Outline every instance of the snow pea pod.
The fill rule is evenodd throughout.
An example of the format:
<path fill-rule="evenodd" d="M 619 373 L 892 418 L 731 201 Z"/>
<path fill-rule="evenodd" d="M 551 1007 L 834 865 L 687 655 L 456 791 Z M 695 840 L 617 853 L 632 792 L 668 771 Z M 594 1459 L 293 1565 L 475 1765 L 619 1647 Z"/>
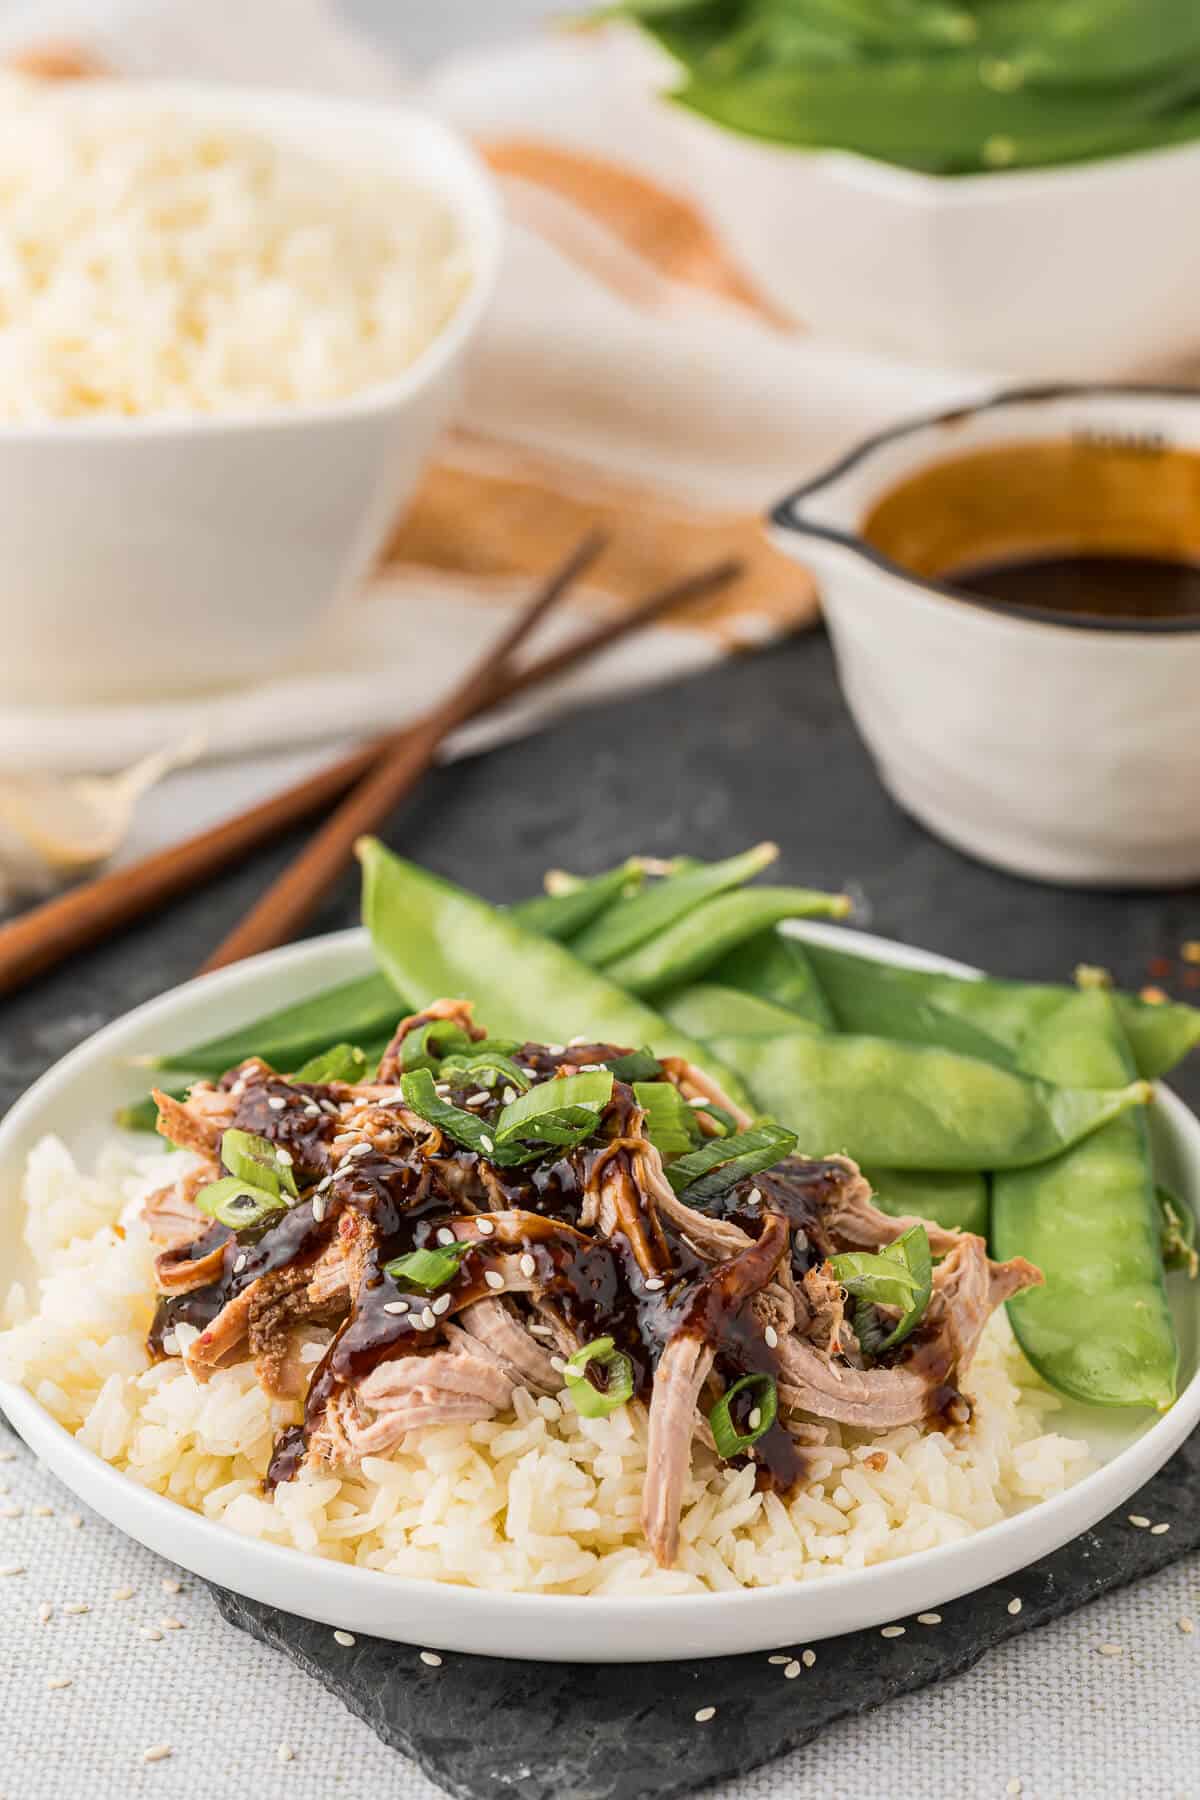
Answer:
<path fill-rule="evenodd" d="M 636 889 L 642 881 L 642 868 L 638 858 L 631 858 L 619 866 L 594 877 L 565 884 L 560 890 L 536 895 L 511 907 L 508 912 L 524 928 L 561 941 L 569 940 L 594 922 L 632 888 Z"/>
<path fill-rule="evenodd" d="M 1129 1113 L 1039 1168 L 996 1173 L 993 1185 L 993 1238 L 998 1256 L 1025 1255 L 1043 1271 L 1046 1286 L 1018 1296 L 1008 1305 L 1014 1329 L 1028 1360 L 1054 1388 L 1093 1405 L 1168 1407 L 1176 1394 L 1177 1347 L 1163 1277 L 1159 1214 L 1145 1118 Z M 1025 1039 L 1021 1053 L 1022 1066 L 1040 1078 L 1109 1088 L 1132 1073 L 1133 1065 L 1113 997 L 1103 990 L 1080 991 Z"/>
<path fill-rule="evenodd" d="M 817 916 L 842 917 L 850 910 L 848 897 L 799 887 L 758 888 L 720 895 L 699 905 L 628 954 L 604 964 L 605 973 L 627 990 L 638 995 L 655 995 L 679 983 L 696 980 L 733 948 L 785 919 Z"/>
<path fill-rule="evenodd" d="M 804 1151 L 818 1155 L 845 1148 L 869 1166 L 973 1172 L 1017 1168 L 1046 1160 L 1152 1096 L 1149 1084 L 1139 1081 L 1105 1090 L 1051 1085 L 954 1052 L 879 1038 L 822 1035 L 802 1030 L 786 1037 L 714 1035 L 708 1040 L 715 1055 L 738 1072 L 761 1108 L 798 1133 Z"/>
<path fill-rule="evenodd" d="M 280 1071 L 296 1070 L 305 1061 L 341 1040 L 365 1046 L 387 1040 L 401 1015 L 411 1008 L 384 974 L 378 971 L 326 990 L 262 1018 L 221 1037 L 187 1048 L 138 1060 L 146 1067 L 218 1076 L 250 1056 L 258 1056 Z"/>
<path fill-rule="evenodd" d="M 571 939 L 574 953 L 593 966 L 607 967 L 675 924 L 703 902 L 749 881 L 778 857 L 777 845 L 764 843 L 733 857 L 712 864 L 690 863 L 610 908 Z"/>
<path fill-rule="evenodd" d="M 836 1030 L 835 1016 L 820 984 L 805 945 L 798 938 L 773 929 L 758 934 L 734 948 L 707 972 L 708 981 L 771 1002 L 822 1030 Z"/>
<path fill-rule="evenodd" d="M 929 1219 L 948 1229 L 957 1229 L 988 1237 L 990 1205 L 988 1182 L 985 1175 L 962 1171 L 916 1171 L 868 1166 L 862 1169 L 874 1191 L 875 1205 L 893 1217 L 915 1216 Z"/>
<path fill-rule="evenodd" d="M 804 946 L 841 1029 L 948 1047 L 1011 1067 L 1019 1067 L 1024 1040 L 1044 1028 L 1078 991 L 1065 986 L 972 978 L 900 967 L 850 951 L 810 942 Z M 1158 1079 L 1200 1042 L 1200 1009 L 1176 1003 L 1152 1004 L 1121 993 L 1113 997 L 1134 1053 L 1138 1075 Z"/>
<path fill-rule="evenodd" d="M 560 1041 L 584 1032 L 600 1042 L 649 1047 L 658 1055 L 679 1055 L 702 1063 L 740 1104 L 746 1093 L 735 1073 L 718 1067 L 703 1047 L 561 944 L 528 931 L 500 909 L 393 854 L 376 839 L 366 838 L 357 847 L 363 870 L 363 916 L 379 961 L 393 983 L 419 1007 L 442 995 L 468 997 L 492 1034 L 521 1040 Z"/>

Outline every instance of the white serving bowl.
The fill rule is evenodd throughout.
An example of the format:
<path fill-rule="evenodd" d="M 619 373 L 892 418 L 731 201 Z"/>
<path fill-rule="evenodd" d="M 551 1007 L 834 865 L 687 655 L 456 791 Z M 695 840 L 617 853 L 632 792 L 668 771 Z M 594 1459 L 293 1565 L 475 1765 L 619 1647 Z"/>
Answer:
<path fill-rule="evenodd" d="M 682 169 L 718 234 L 772 306 L 823 336 L 941 365 L 970 366 L 1025 379 L 1101 380 L 1154 375 L 1200 348 L 1200 233 L 1180 226 L 1200 210 L 1200 142 L 1060 167 L 942 177 L 912 171 L 850 152 L 778 145 L 730 130 L 665 99 L 659 109 L 678 145 Z M 679 78 L 672 60 L 631 30 L 618 33 L 616 53 L 628 79 L 660 94 Z"/>
<path fill-rule="evenodd" d="M 835 467 L 782 501 L 773 514 L 774 542 L 817 574 L 846 700 L 887 787 L 905 808 L 949 842 L 1001 868 L 1055 883 L 1136 887 L 1180 884 L 1200 879 L 1200 736 L 1196 726 L 1200 673 L 1200 620 L 1169 620 L 1134 624 L 1024 615 L 909 573 L 864 543 L 859 532 L 874 503 L 902 481 L 942 459 L 1008 444 L 1084 437 L 1098 449 L 1136 442 L 1200 451 L 1200 395 L 1135 387 L 1018 391 L 949 413 L 908 422 L 864 442 Z"/>
<path fill-rule="evenodd" d="M 1073 1487 L 979 1533 L 886 1563 L 788 1586 L 668 1597 L 513 1594 L 401 1577 L 320 1559 L 237 1533 L 140 1486 L 65 1431 L 28 1391 L 0 1378 L 0 1410 L 52 1472 L 104 1518 L 179 1566 L 248 1597 L 350 1631 L 446 1650 L 546 1661 L 616 1662 L 694 1659 L 792 1646 L 903 1618 L 994 1582 L 1066 1543 L 1130 1498 L 1170 1457 L 1200 1420 L 1197 1326 L 1200 1321 L 1200 1285 L 1172 1276 L 1171 1301 L 1180 1341 L 1179 1397 L 1162 1417 L 1144 1409 L 1096 1409 L 1068 1403 L 1054 1417 L 1054 1431 L 1088 1439 L 1096 1467 Z M 280 1005 L 365 974 L 374 964 L 366 933 L 354 930 L 270 953 L 194 981 L 139 1008 L 77 1047 L 37 1082 L 0 1123 L 0 1270 L 4 1282 L 31 1275 L 22 1240 L 21 1170 L 33 1145 L 46 1133 L 56 1133 L 85 1165 L 110 1135 L 113 1109 L 144 1091 L 145 1073 L 129 1065 L 130 1057 L 225 1033 Z M 1192 1208 L 1200 1211 L 1200 1124 L 1177 1097 L 1161 1087 L 1149 1120 L 1158 1176 Z M 803 925 L 798 936 L 847 946 L 902 966 L 973 973 L 938 956 L 841 928 Z"/>
<path fill-rule="evenodd" d="M 446 325 L 402 375 L 329 405 L 248 415 L 74 419 L 0 427 L 0 629 L 0 698 L 26 704 L 190 693 L 252 681 L 291 658 L 322 614 L 368 568 L 413 487 L 456 400 L 462 367 L 494 287 L 502 240 L 500 209 L 489 179 L 473 151 L 435 119 L 406 107 L 200 85 L 95 83 L 79 90 L 77 102 L 99 112 L 162 108 L 191 119 L 241 128 L 308 155 L 405 178 L 443 201 L 456 221 L 473 268 L 468 287 Z"/>

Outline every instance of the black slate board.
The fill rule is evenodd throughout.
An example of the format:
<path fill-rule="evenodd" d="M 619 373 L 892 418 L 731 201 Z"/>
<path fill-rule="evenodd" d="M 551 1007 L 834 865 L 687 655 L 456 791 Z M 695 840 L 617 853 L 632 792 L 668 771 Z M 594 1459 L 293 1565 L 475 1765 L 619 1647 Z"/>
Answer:
<path fill-rule="evenodd" d="M 1016 977 L 1064 980 L 1079 961 L 1106 964 L 1127 987 L 1145 983 L 1150 958 L 1200 934 L 1198 893 L 1088 893 L 1044 887 L 991 871 L 934 840 L 896 807 L 879 786 L 838 691 L 827 640 L 817 633 L 651 696 L 590 710 L 537 736 L 438 772 L 386 834 L 406 854 L 498 901 L 533 892 L 548 865 L 596 871 L 632 851 L 720 856 L 764 837 L 781 842 L 780 880 L 852 887 L 863 897 L 859 924 Z M 219 1593 L 226 1616 L 292 1656 L 451 1793 L 477 1800 L 503 1795 L 525 1800 L 665 1800 L 750 1768 L 809 1740 L 831 1721 L 971 1667 L 994 1643 L 1080 1606 L 1105 1590 L 1153 1572 L 1200 1543 L 1200 1443 L 1190 1443 L 1129 1508 L 1173 1525 L 1158 1538 L 1128 1526 L 1124 1512 L 1016 1579 L 943 1608 L 943 1624 L 888 1641 L 868 1632 L 820 1645 L 815 1667 L 789 1683 L 760 1656 L 683 1664 L 603 1668 L 521 1664 L 446 1655 L 441 1669 L 426 1669 L 411 1649 L 365 1641 L 346 1652 L 327 1630 Z M 296 837 L 270 848 L 159 917 L 5 1002 L 0 1061 L 0 1104 L 7 1105 L 51 1062 L 100 1025 L 190 974 L 296 849 Z M 355 921 L 358 884 L 349 877 L 314 923 L 317 931 Z M 1200 1108 L 1200 1056 L 1173 1084 Z M 697 1726 L 695 1709 L 721 1699 L 716 1719 Z M 1016 1618 L 1005 1610 L 1014 1593 L 1025 1602 Z"/>

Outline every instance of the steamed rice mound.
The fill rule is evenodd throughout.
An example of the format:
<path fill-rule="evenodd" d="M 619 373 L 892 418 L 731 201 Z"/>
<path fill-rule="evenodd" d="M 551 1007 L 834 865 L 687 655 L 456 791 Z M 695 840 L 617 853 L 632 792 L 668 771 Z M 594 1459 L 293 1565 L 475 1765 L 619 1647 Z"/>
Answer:
<path fill-rule="evenodd" d="M 143 1485 L 241 1533 L 362 1567 L 486 1588 L 571 1594 L 700 1592 L 811 1579 L 955 1541 L 1066 1489 L 1090 1469 L 1087 1444 L 1045 1428 L 1061 1402 L 1041 1385 L 1015 1344 L 1003 1310 L 992 1318 L 968 1377 L 976 1414 L 968 1429 L 923 1432 L 912 1426 L 873 1436 L 831 1426 L 831 1444 L 814 1453 L 809 1479 L 788 1499 L 754 1491 L 754 1468 L 731 1469 L 697 1443 L 685 1499 L 677 1568 L 657 1568 L 638 1525 L 646 1460 L 646 1409 L 634 1402 L 607 1418 L 581 1419 L 569 1400 L 516 1394 L 513 1415 L 489 1421 L 410 1432 L 390 1456 L 366 1458 L 353 1476 L 305 1473 L 267 1499 L 260 1488 L 277 1432 L 298 1417 L 298 1408 L 267 1400 L 249 1362 L 197 1383 L 178 1358 L 152 1364 L 143 1343 L 154 1311 L 153 1247 L 135 1215 L 145 1197 L 188 1164 L 189 1157 L 105 1151 L 93 1176 L 82 1174 L 61 1142 L 45 1138 L 31 1156 L 25 1181 L 26 1241 L 39 1276 L 37 1295 L 14 1286 L 0 1338 L 0 1373 L 18 1381 L 87 1446 Z M 306 1353 L 315 1364 L 331 1334 L 314 1328 Z"/>

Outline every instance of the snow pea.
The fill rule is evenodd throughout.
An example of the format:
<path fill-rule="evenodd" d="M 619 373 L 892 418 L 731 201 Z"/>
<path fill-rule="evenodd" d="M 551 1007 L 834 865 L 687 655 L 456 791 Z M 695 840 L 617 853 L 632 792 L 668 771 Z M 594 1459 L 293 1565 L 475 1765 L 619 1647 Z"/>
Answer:
<path fill-rule="evenodd" d="M 955 1049 L 1013 1068 L 1020 1066 L 1023 1041 L 1046 1026 L 1078 990 L 1064 986 L 969 978 L 895 966 L 851 951 L 810 942 L 804 946 L 842 1031 L 871 1033 Z M 1138 1074 L 1147 1079 L 1159 1078 L 1200 1042 L 1200 1009 L 1176 1003 L 1153 1004 L 1119 993 L 1114 1000 L 1132 1047 Z"/>
<path fill-rule="evenodd" d="M 836 1030 L 835 1015 L 824 993 L 804 944 L 797 937 L 772 929 L 751 937 L 721 958 L 707 973 L 708 981 L 771 1002 L 822 1030 Z"/>
<path fill-rule="evenodd" d="M 368 1046 L 388 1039 L 402 1013 L 410 1009 L 386 975 L 377 971 L 307 998 L 214 1040 L 139 1060 L 148 1068 L 185 1071 L 200 1075 L 218 1075 L 251 1056 L 258 1056 L 282 1072 L 299 1068 L 302 1063 L 341 1040 Z"/>
<path fill-rule="evenodd" d="M 749 881 L 778 857 L 778 846 L 765 842 L 729 859 L 709 864 L 691 862 L 609 908 L 606 912 L 572 936 L 572 950 L 583 960 L 597 967 L 607 967 L 675 924 L 703 902 Z"/>
<path fill-rule="evenodd" d="M 653 996 L 677 984 L 699 978 L 731 949 L 785 919 L 816 916 L 843 917 L 850 909 L 848 897 L 799 887 L 759 887 L 720 895 L 697 906 L 628 954 L 603 964 L 606 975 L 634 994 Z M 584 949 L 574 946 L 587 960 L 591 960 Z"/>
<path fill-rule="evenodd" d="M 641 862 L 635 857 L 608 871 L 587 879 L 570 879 L 558 890 L 536 895 L 511 907 L 509 914 L 528 930 L 562 941 L 569 940 L 591 925 L 612 906 L 641 884 L 643 877 Z"/>
<path fill-rule="evenodd" d="M 1177 1346 L 1163 1279 L 1159 1213 L 1145 1118 L 1130 1112 L 1039 1168 L 996 1173 L 993 1185 L 993 1239 L 998 1256 L 1025 1255 L 1044 1272 L 1045 1287 L 1018 1295 L 1008 1306 L 1014 1329 L 1028 1360 L 1054 1388 L 1093 1405 L 1168 1407 L 1176 1394 Z M 1033 1077 L 1090 1086 L 1097 1092 L 1129 1077 L 1134 1067 L 1112 994 L 1096 989 L 1078 992 L 1026 1036 L 1021 1048 L 1021 1064 Z"/>
<path fill-rule="evenodd" d="M 874 1191 L 875 1204 L 884 1212 L 894 1217 L 915 1216 L 929 1219 L 946 1228 L 971 1232 L 987 1238 L 989 1234 L 990 1197 L 987 1176 L 964 1171 L 916 1171 L 867 1166 L 862 1169 Z"/>
<path fill-rule="evenodd" d="M 813 1155 L 849 1148 L 861 1163 L 906 1169 L 972 1172 L 1017 1168 L 1047 1160 L 1151 1096 L 1150 1084 L 1136 1081 L 1102 1090 L 1051 1085 L 954 1052 L 879 1038 L 823 1035 L 802 1029 L 789 1036 L 712 1035 L 708 1041 L 714 1054 L 738 1073 L 762 1108 L 798 1133 L 803 1150 Z"/>
<path fill-rule="evenodd" d="M 357 848 L 363 868 L 363 917 L 381 965 L 394 985 L 419 1007 L 440 996 L 464 996 L 474 1001 L 477 1017 L 497 1036 L 560 1042 L 584 1032 L 598 1041 L 651 1048 L 657 1055 L 678 1055 L 703 1063 L 739 1104 L 746 1093 L 735 1073 L 717 1066 L 701 1045 L 558 942 L 528 931 L 500 909 L 388 851 L 377 839 L 365 838 Z"/>

